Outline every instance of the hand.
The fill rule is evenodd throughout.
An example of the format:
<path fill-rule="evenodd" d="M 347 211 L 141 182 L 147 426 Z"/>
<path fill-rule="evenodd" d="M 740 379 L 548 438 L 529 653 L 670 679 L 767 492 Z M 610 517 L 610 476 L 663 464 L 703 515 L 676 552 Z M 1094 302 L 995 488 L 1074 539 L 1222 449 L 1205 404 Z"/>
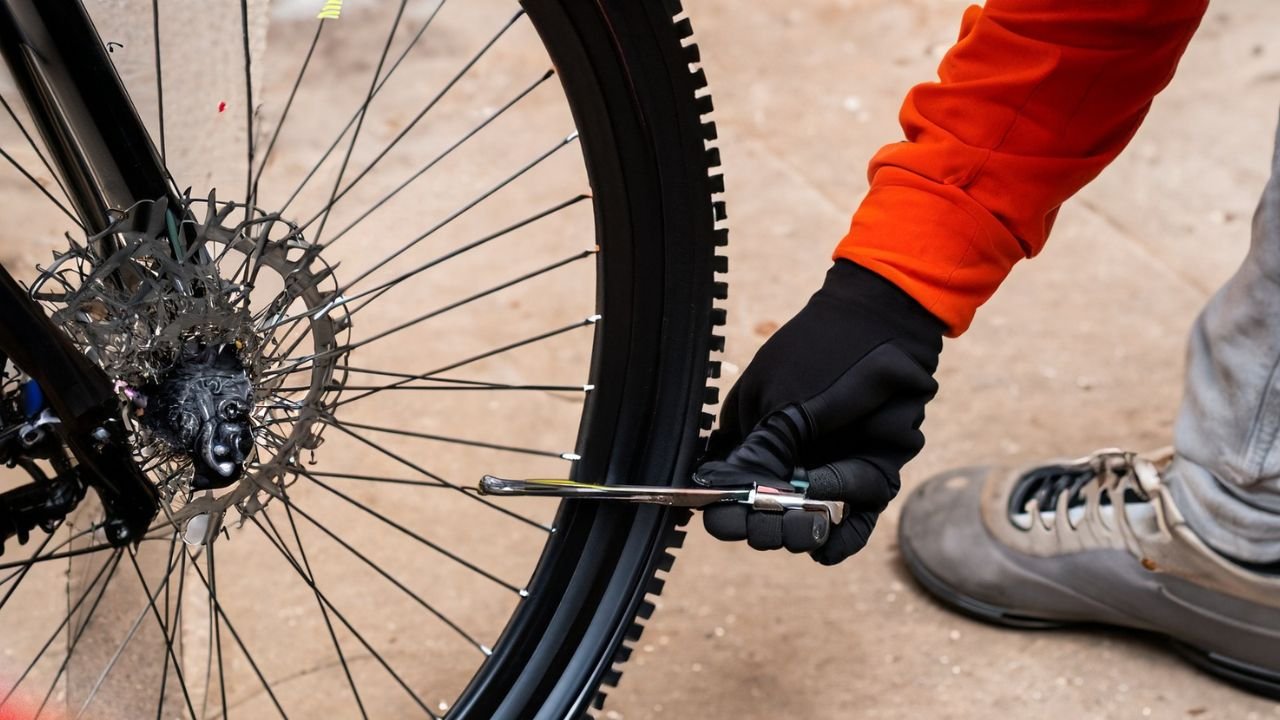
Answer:
<path fill-rule="evenodd" d="M 764 550 L 785 547 L 793 552 L 810 552 L 819 563 L 836 564 L 864 547 L 880 513 L 900 489 L 900 468 L 922 449 L 924 406 L 938 390 L 933 376 L 942 344 L 943 324 L 899 288 L 878 275 L 847 260 L 838 260 L 808 304 L 765 343 L 726 398 L 718 429 L 711 436 L 706 457 L 695 473 L 696 482 L 718 488 L 759 484 L 791 490 L 790 480 L 807 481 L 809 498 L 846 502 L 846 517 L 837 527 L 828 528 L 825 515 L 794 510 L 783 513 L 753 511 L 743 505 L 717 505 L 703 511 L 704 523 L 709 533 L 722 540 L 746 540 L 752 548 Z"/>

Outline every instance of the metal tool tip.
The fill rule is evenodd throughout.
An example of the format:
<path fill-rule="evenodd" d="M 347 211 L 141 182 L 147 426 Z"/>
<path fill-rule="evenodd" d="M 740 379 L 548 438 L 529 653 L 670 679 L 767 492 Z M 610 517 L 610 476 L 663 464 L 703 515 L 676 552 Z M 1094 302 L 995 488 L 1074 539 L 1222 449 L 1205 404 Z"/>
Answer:
<path fill-rule="evenodd" d="M 509 488 L 508 484 L 501 478 L 489 475 L 484 475 L 481 480 L 478 487 L 479 493 L 483 495 L 488 494 L 500 494 Z"/>

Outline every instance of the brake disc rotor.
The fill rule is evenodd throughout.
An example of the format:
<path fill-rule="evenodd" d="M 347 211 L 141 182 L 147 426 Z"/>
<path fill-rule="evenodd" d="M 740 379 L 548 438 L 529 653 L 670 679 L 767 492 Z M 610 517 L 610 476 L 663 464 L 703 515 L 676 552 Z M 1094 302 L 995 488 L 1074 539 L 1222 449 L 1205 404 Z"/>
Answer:
<path fill-rule="evenodd" d="M 261 211 L 210 199 L 189 201 L 175 213 L 165 200 L 141 203 L 114 216 L 110 228 L 80 244 L 68 235 L 69 247 L 40 271 L 30 293 L 50 310 L 53 321 L 116 382 L 133 432 L 135 456 L 160 489 L 166 516 L 190 535 L 198 524 L 210 539 L 233 506 L 245 517 L 257 511 L 294 479 L 301 455 L 320 446 L 322 423 L 341 391 L 350 316 L 340 303 L 332 303 L 339 290 L 331 267 L 321 256 L 321 247 L 304 239 L 297 225 Z M 194 207 L 204 205 L 204 222 L 195 222 Z M 290 358 L 306 342 L 311 352 Z M 228 223 L 233 214 L 247 217 L 236 225 Z"/>

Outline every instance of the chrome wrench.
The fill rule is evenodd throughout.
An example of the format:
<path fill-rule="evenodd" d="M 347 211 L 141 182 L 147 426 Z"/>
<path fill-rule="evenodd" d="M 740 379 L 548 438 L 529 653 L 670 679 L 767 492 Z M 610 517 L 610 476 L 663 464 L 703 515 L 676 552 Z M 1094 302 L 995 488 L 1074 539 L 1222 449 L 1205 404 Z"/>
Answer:
<path fill-rule="evenodd" d="M 744 504 L 756 510 L 769 512 L 800 511 L 825 513 L 830 526 L 838 525 L 844 517 L 845 507 L 843 502 L 817 500 L 806 497 L 803 493 L 785 491 L 762 485 L 731 489 L 688 488 L 629 485 L 604 485 L 583 483 L 565 479 L 507 479 L 485 475 L 479 485 L 479 494 L 501 496 L 537 496 L 573 499 L 651 504 L 698 509 L 714 504 L 732 502 Z"/>

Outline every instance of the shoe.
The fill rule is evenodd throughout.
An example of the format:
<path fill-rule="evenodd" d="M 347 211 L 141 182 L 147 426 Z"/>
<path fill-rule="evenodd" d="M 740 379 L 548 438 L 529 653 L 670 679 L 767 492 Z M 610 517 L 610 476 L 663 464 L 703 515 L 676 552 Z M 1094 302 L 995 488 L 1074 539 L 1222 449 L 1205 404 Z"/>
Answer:
<path fill-rule="evenodd" d="M 909 571 L 926 590 L 953 608 L 979 619 L 1020 629 L 1103 623 L 1167 636 L 1180 653 L 1201 668 L 1253 692 L 1280 699 L 1280 576 L 1242 566 L 1208 548 L 1187 526 L 1160 477 L 1168 461 L 1109 449 L 1079 460 L 1012 472 L 988 468 L 962 468 L 934 477 L 915 490 L 905 502 L 899 526 L 900 548 Z"/>

